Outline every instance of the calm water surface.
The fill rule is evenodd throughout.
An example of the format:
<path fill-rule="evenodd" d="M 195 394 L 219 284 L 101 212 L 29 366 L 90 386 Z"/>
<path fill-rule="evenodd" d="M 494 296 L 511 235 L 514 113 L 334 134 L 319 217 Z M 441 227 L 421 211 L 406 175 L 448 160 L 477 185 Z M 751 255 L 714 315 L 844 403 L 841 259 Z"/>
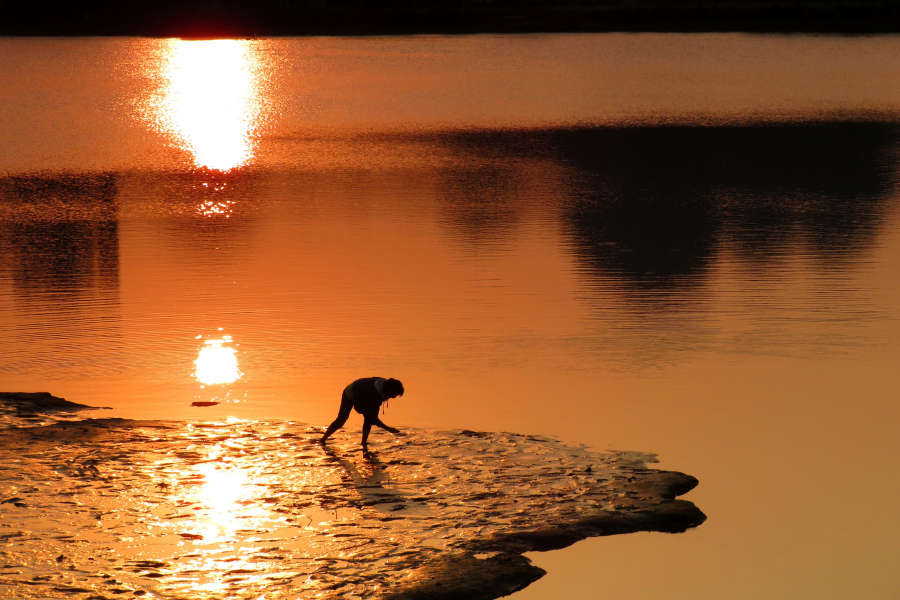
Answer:
<path fill-rule="evenodd" d="M 900 551 L 897 419 L 900 384 L 900 210 L 897 187 L 900 158 L 900 38 L 709 35 L 555 35 L 205 41 L 125 39 L 4 39 L 0 50 L 0 390 L 50 392 L 76 402 L 113 407 L 120 417 L 290 419 L 323 426 L 335 416 L 341 388 L 356 377 L 377 374 L 402 378 L 409 393 L 390 404 L 384 421 L 403 427 L 448 427 L 554 435 L 598 448 L 659 452 L 663 467 L 695 474 L 702 484 L 688 496 L 710 516 L 702 527 L 679 536 L 646 534 L 589 540 L 566 550 L 532 557 L 551 572 L 519 598 L 897 598 L 900 580 L 892 560 Z"/>

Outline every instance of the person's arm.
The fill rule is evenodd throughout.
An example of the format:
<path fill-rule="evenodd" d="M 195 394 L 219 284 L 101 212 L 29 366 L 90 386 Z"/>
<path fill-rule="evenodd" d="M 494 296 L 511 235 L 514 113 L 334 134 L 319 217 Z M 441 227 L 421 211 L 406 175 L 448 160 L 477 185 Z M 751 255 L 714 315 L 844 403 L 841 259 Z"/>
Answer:
<path fill-rule="evenodd" d="M 394 434 L 398 434 L 399 430 L 395 428 L 389 426 L 385 424 L 376 416 L 372 419 L 371 423 L 380 427 L 385 430 Z"/>

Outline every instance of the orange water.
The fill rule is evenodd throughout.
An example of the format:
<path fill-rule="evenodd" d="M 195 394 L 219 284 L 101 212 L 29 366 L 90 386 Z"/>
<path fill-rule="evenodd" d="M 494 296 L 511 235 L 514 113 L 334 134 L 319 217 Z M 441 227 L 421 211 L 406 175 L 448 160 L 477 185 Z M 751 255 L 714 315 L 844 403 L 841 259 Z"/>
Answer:
<path fill-rule="evenodd" d="M 335 416 L 342 386 L 358 376 L 381 375 L 403 379 L 408 394 L 391 402 L 383 420 L 392 425 L 542 433 L 599 447 L 659 452 L 663 467 L 689 472 L 702 482 L 689 496 L 710 518 L 701 528 L 676 537 L 648 534 L 584 541 L 569 550 L 533 557 L 551 573 L 518 596 L 525 598 L 892 598 L 900 586 L 889 560 L 899 552 L 900 522 L 895 516 L 900 333 L 900 234 L 897 191 L 900 38 L 715 35 L 557 35 L 268 40 L 199 42 L 133 39 L 5 39 L 0 47 L 0 390 L 51 392 L 71 400 L 115 408 L 108 416 L 163 418 L 286 418 L 324 425 Z M 193 401 L 221 401 L 213 408 L 191 407 Z"/>

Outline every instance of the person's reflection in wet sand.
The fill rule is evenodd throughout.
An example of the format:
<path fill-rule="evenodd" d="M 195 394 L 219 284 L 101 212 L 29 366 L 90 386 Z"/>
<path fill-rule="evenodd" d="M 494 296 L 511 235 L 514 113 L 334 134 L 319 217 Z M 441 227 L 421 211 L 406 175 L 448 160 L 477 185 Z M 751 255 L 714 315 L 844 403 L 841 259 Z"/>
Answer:
<path fill-rule="evenodd" d="M 346 477 L 345 481 L 354 487 L 359 496 L 358 500 L 350 505 L 358 507 L 396 506 L 405 504 L 410 499 L 395 485 L 391 487 L 391 478 L 387 470 L 387 465 L 383 463 L 371 452 L 365 453 L 363 462 L 358 463 L 345 456 L 340 456 L 333 448 L 323 445 L 323 450 L 330 460 L 340 465 Z M 340 503 L 331 505 L 329 509 L 335 510 L 342 507 Z"/>
<path fill-rule="evenodd" d="M 402 383 L 396 379 L 386 379 L 379 377 L 371 377 L 358 379 L 346 387 L 343 392 L 338 416 L 329 426 L 320 441 L 323 446 L 329 437 L 346 423 L 352 408 L 364 416 L 364 420 L 361 444 L 364 457 L 369 457 L 367 442 L 372 425 L 376 425 L 396 435 L 400 435 L 400 431 L 383 423 L 378 416 L 379 409 L 390 399 L 404 395 L 404 389 Z"/>
<path fill-rule="evenodd" d="M 328 446 L 322 446 L 323 450 L 328 457 L 335 462 L 339 463 L 355 486 L 362 491 L 367 488 L 381 488 L 383 483 L 389 479 L 385 471 L 385 466 L 372 451 L 366 455 L 363 463 L 358 464 L 351 460 L 338 454 L 335 450 Z"/>

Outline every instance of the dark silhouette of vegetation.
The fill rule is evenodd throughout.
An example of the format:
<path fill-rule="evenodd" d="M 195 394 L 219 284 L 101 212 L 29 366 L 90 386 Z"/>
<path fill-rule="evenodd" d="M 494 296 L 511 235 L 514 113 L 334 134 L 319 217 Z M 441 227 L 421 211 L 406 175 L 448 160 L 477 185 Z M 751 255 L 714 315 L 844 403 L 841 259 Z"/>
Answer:
<path fill-rule="evenodd" d="M 0 223 L 0 252 L 11 266 L 13 285 L 20 290 L 43 293 L 47 297 L 76 297 L 92 289 L 119 290 L 119 229 L 116 197 L 118 192 L 115 174 L 95 175 L 23 176 L 0 179 L 0 203 L 13 207 L 29 205 L 41 218 L 15 219 Z"/>
<path fill-rule="evenodd" d="M 452 209 L 454 235 L 483 246 L 522 220 L 518 205 L 496 192 L 515 179 L 516 158 L 542 158 L 570 167 L 569 195 L 558 209 L 572 250 L 585 273 L 602 285 L 611 276 L 636 289 L 660 291 L 698 286 L 707 276 L 719 247 L 727 243 L 738 256 L 761 268 L 783 254 L 790 244 L 803 243 L 808 254 L 821 262 L 853 260 L 871 246 L 884 221 L 896 187 L 894 152 L 900 133 L 896 124 L 872 122 L 826 122 L 712 127 L 686 126 L 587 127 L 566 129 L 467 131 L 443 134 L 440 142 L 455 151 L 486 159 L 497 158 L 499 148 L 510 166 L 507 172 L 486 169 L 469 175 L 465 194 L 458 194 L 454 183 L 444 180 L 444 193 Z"/>
<path fill-rule="evenodd" d="M 252 37 L 258 35 L 321 35 L 510 32 L 687 31 L 895 32 L 900 30 L 900 2 L 893 0 L 426 0 L 134 0 L 127 2 L 108 0 L 0 0 L 0 35 L 137 35 L 199 37 Z"/>
<path fill-rule="evenodd" d="M 894 167 L 888 158 L 897 141 L 897 127 L 885 123 L 823 123 L 802 125 L 727 127 L 655 127 L 624 129 L 584 129 L 559 133 L 566 143 L 557 145 L 564 160 L 586 174 L 573 203 L 565 209 L 575 252 L 586 267 L 599 274 L 620 274 L 639 287 L 660 289 L 690 284 L 705 276 L 717 246 L 727 241 L 738 254 L 762 266 L 792 242 L 804 242 L 810 255 L 824 262 L 848 259 L 870 246 L 882 222 L 895 185 Z"/>

